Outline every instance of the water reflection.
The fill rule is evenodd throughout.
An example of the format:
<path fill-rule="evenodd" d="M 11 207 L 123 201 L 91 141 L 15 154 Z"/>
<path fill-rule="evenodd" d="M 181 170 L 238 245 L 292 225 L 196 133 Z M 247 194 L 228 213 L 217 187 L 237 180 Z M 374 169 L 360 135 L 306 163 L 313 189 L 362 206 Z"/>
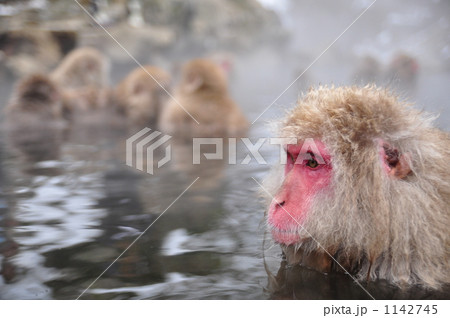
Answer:
<path fill-rule="evenodd" d="M 343 300 L 348 299 L 365 299 L 369 300 L 374 298 L 378 300 L 384 299 L 388 300 L 415 299 L 447 299 L 449 295 L 448 289 L 443 291 L 434 291 L 426 290 L 416 287 L 405 290 L 395 287 L 385 281 L 369 282 L 361 282 L 359 287 L 352 278 L 347 275 L 340 273 L 336 273 L 324 274 L 300 265 L 290 266 L 286 261 L 282 261 L 276 276 L 272 277 L 269 287 L 271 294 L 270 299 L 291 299 L 314 300 L 339 299 Z"/>
<path fill-rule="evenodd" d="M 161 216 L 158 220 L 94 285 L 82 298 L 204 298 L 200 288 L 208 289 L 208 298 L 261 298 L 263 294 L 264 271 L 258 270 L 262 258 L 257 256 L 261 241 L 257 238 L 262 229 L 238 208 L 246 198 L 235 199 L 242 196 L 242 190 L 255 188 L 248 178 L 244 187 L 236 174 L 242 173 L 243 167 L 228 166 L 224 160 L 202 161 L 201 165 L 192 165 L 192 146 L 174 138 L 172 145 L 174 162 L 156 171 L 155 175 L 148 175 L 124 165 L 125 140 L 129 135 L 128 130 L 120 131 L 110 126 L 96 127 L 96 134 L 86 133 L 91 128 L 84 122 L 81 129 L 78 125 L 65 133 L 65 143 L 58 145 L 58 155 L 51 158 L 31 157 L 25 152 L 14 151 L 15 144 L 7 142 L 5 146 L 10 158 L 1 166 L 8 167 L 10 178 L 2 177 L 1 181 L 10 189 L 5 194 L 16 201 L 7 210 L 11 220 L 3 223 L 9 236 L 2 242 L 3 266 L 2 298 L 45 298 L 74 299 L 123 251 L 150 225 L 195 178 L 201 177 L 185 195 Z M 250 267 L 259 280 L 254 283 L 257 288 L 240 283 Z M 236 214 L 248 224 L 254 234 L 244 233 L 236 226 L 243 223 L 236 220 Z M 200 292 L 187 295 L 184 288 L 196 289 Z M 253 248 L 241 248 L 248 241 L 254 241 Z M 259 221 L 260 213 L 247 204 Z M 203 153 L 212 152 L 210 147 L 201 148 Z M 25 157 L 28 169 L 22 169 Z M 243 160 L 243 154 L 238 152 L 238 160 Z M 209 290 L 212 283 L 217 291 Z M 177 288 L 170 287 L 176 282 Z"/>

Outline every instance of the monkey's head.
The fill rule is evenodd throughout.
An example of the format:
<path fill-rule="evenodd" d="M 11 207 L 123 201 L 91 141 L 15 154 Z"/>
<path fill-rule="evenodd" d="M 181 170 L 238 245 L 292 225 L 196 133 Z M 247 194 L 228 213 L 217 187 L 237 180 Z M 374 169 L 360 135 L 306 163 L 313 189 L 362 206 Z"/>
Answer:
<path fill-rule="evenodd" d="M 227 93 L 227 81 L 225 72 L 215 63 L 206 59 L 195 59 L 183 65 L 181 88 L 183 92 L 190 93 L 204 91 L 208 92 L 209 91 L 217 93 Z"/>
<path fill-rule="evenodd" d="M 334 88 L 320 87 L 312 90 L 298 102 L 297 106 L 285 119 L 281 132 L 282 137 L 295 137 L 298 143 L 285 145 L 287 162 L 269 208 L 267 218 L 268 227 L 275 241 L 282 245 L 309 252 L 325 249 L 331 255 L 339 253 L 341 260 L 361 262 L 368 260 L 374 271 L 371 275 L 389 272 L 391 281 L 411 281 L 424 273 L 425 269 L 419 274 L 416 267 L 421 265 L 411 263 L 414 258 L 437 264 L 436 257 L 447 257 L 448 238 L 443 238 L 449 225 L 449 173 L 445 170 L 449 141 L 448 136 L 432 127 L 431 120 L 418 111 L 411 108 L 386 91 L 372 86 L 362 88 L 354 87 Z M 433 246 L 434 256 L 424 254 Z M 438 272 L 440 264 L 430 269 Z M 397 265 L 403 260 L 408 265 Z"/>
<path fill-rule="evenodd" d="M 398 53 L 393 59 L 390 65 L 391 71 L 396 73 L 397 76 L 402 79 L 413 79 L 417 74 L 419 70 L 419 64 L 415 58 L 405 53 Z"/>
<path fill-rule="evenodd" d="M 146 64 L 143 68 L 139 67 L 130 72 L 125 79 L 120 82 L 115 92 L 117 101 L 119 101 L 118 106 L 119 111 L 126 115 L 134 124 L 144 124 L 155 120 L 158 116 L 161 106 L 168 97 L 167 91 L 171 90 L 171 77 L 169 73 L 158 67 Z"/>
<path fill-rule="evenodd" d="M 17 89 L 17 100 L 25 102 L 31 102 L 43 104 L 47 104 L 49 106 L 57 101 L 61 98 L 60 92 L 57 86 L 51 79 L 44 75 L 39 74 L 35 74 L 25 78 L 19 82 Z"/>
<path fill-rule="evenodd" d="M 87 47 L 83 47 L 75 50 L 68 54 L 55 72 L 57 74 L 57 78 L 64 82 L 64 85 L 74 88 L 79 88 L 87 86 L 102 87 L 106 86 L 108 83 L 109 69 L 109 64 L 106 57 L 99 51 L 93 48 Z"/>

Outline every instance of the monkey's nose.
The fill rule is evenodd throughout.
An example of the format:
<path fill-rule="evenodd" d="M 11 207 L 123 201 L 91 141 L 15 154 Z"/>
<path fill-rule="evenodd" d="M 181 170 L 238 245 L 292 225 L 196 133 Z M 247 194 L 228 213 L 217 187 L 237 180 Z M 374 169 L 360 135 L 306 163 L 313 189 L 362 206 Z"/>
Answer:
<path fill-rule="evenodd" d="M 281 199 L 282 198 L 274 198 L 272 201 L 269 212 L 270 215 L 273 215 L 277 213 L 283 209 L 283 205 L 287 202 L 286 201 Z"/>

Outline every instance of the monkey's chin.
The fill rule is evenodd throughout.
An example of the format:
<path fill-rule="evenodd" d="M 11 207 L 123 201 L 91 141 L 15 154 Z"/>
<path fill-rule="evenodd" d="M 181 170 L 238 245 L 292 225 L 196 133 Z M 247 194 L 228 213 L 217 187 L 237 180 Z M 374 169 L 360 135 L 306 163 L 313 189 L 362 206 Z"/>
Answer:
<path fill-rule="evenodd" d="M 299 242 L 300 240 L 300 235 L 295 231 L 288 231 L 277 229 L 272 229 L 271 232 L 273 239 L 278 243 L 286 245 L 293 245 Z"/>

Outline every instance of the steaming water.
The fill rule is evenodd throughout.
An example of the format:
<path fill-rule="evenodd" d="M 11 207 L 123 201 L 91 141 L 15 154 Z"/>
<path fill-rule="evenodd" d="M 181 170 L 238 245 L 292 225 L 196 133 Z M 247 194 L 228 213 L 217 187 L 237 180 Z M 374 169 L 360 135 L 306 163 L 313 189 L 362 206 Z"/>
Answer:
<path fill-rule="evenodd" d="M 20 147 L 0 135 L 0 299 L 76 299 L 151 223 L 156 222 L 85 292 L 83 299 L 266 299 L 272 295 L 264 289 L 268 286 L 268 276 L 264 268 L 263 250 L 264 230 L 264 209 L 258 198 L 258 186 L 253 179 L 262 180 L 270 167 L 251 162 L 247 165 L 230 165 L 222 161 L 203 162 L 199 167 L 190 165 L 189 146 L 173 143 L 173 160 L 150 176 L 125 165 L 125 140 L 133 133 L 114 130 L 108 126 L 92 131 L 82 125 L 73 127 L 59 139 L 35 136 L 35 143 Z M 449 70 L 448 53 L 450 42 L 448 36 L 448 5 L 436 1 L 429 8 L 415 3 L 398 7 L 380 4 L 366 17 L 369 22 L 353 29 L 315 64 L 304 76 L 276 101 L 277 97 L 370 2 L 356 0 L 349 9 L 340 15 L 327 10 L 327 5 L 319 1 L 317 5 L 304 6 L 302 10 L 279 10 L 285 14 L 291 12 L 289 27 L 297 30 L 287 48 L 272 47 L 235 55 L 234 69 L 230 77 L 232 94 L 252 122 L 268 105 L 275 103 L 251 128 L 250 135 L 253 139 L 273 135 L 264 122 L 281 117 L 284 109 L 291 108 L 298 94 L 309 85 L 320 83 L 350 84 L 359 57 L 369 52 L 385 64 L 396 49 L 408 49 L 417 56 L 422 67 L 417 84 L 409 96 L 426 110 L 442 113 L 437 122 L 444 129 L 449 129 L 448 96 Z M 342 291 L 342 279 L 312 274 L 313 279 L 295 296 L 310 298 L 356 298 L 367 297 L 358 286 L 347 282 L 347 290 Z M 265 259 L 271 271 L 276 273 L 281 261 L 279 248 L 266 243 Z M 269 164 L 277 160 L 277 148 L 266 145 L 260 151 Z M 11 85 L 8 79 L 2 87 L 2 103 L 6 102 Z M 197 177 L 201 177 L 173 205 L 168 207 Z M 247 154 L 241 145 L 238 150 L 238 162 L 242 161 Z M 130 64 L 124 72 L 112 74 L 119 79 L 135 65 Z M 373 24 L 377 19 L 391 22 L 382 26 Z M 398 36 L 405 40 L 402 46 L 395 41 Z M 330 12 L 341 19 L 327 19 Z M 322 289 L 320 282 L 326 282 L 327 290 Z"/>
<path fill-rule="evenodd" d="M 105 136 L 95 142 L 66 140 L 57 159 L 28 163 L 25 157 L 7 145 L 2 145 L 1 249 L 4 273 L 0 282 L 1 298 L 12 299 L 76 298 L 134 239 L 152 223 L 156 222 L 95 284 L 83 297 L 88 298 L 264 298 L 263 291 L 266 281 L 262 257 L 263 230 L 261 224 L 263 212 L 256 197 L 257 186 L 251 177 L 261 179 L 267 166 L 261 167 L 255 164 L 230 166 L 220 162 L 195 167 L 189 164 L 190 158 L 181 158 L 185 145 L 173 145 L 173 162 L 157 171 L 153 176 L 125 166 L 124 142 L 127 136 Z M 156 219 L 170 204 L 199 175 L 199 180 L 156 221 Z M 242 153 L 237 162 L 244 158 Z"/>

